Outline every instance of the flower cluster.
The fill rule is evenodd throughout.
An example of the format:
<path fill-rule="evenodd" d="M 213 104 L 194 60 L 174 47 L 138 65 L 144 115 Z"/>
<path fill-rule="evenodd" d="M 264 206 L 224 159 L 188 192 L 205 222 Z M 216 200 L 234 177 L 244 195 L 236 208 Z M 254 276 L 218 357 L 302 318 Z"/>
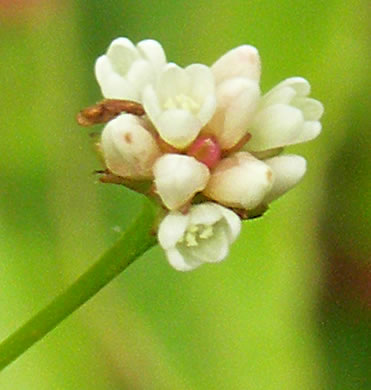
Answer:
<path fill-rule="evenodd" d="M 284 147 L 313 139 L 321 132 L 320 120 L 324 108 L 320 102 L 309 97 L 310 85 L 305 79 L 298 77 L 288 78 L 262 96 L 259 85 L 261 69 L 258 49 L 248 45 L 240 46 L 226 53 L 211 66 L 196 64 L 183 68 L 173 63 L 168 63 L 163 48 L 155 40 L 144 40 L 135 45 L 127 38 L 118 38 L 112 42 L 106 53 L 96 61 L 95 74 L 104 97 L 111 102 L 115 99 L 134 102 L 143 110 L 142 114 L 123 112 L 108 121 L 103 131 L 99 147 L 103 155 L 107 173 L 120 178 L 134 188 L 141 183 L 150 183 L 149 195 L 159 200 L 167 214 L 159 225 L 158 239 L 171 265 L 178 270 L 185 271 L 191 270 L 204 263 L 219 262 L 227 256 L 230 245 L 240 233 L 241 219 L 261 214 L 270 202 L 279 197 L 298 183 L 306 171 L 306 159 L 296 155 L 280 155 Z"/>

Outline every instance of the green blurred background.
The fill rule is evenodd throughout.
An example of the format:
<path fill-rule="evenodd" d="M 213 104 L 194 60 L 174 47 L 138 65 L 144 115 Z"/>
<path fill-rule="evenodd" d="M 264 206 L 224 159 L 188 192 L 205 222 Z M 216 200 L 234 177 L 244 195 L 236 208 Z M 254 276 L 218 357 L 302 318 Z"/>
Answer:
<path fill-rule="evenodd" d="M 0 339 L 4 338 L 67 287 L 117 238 L 116 226 L 124 227 L 134 216 L 142 198 L 119 186 L 98 184 L 92 172 L 100 167 L 93 150 L 89 130 L 77 127 L 74 119 L 76 112 L 102 98 L 93 75 L 93 63 L 115 37 L 126 36 L 135 42 L 150 37 L 161 41 L 170 60 L 185 65 L 194 62 L 210 64 L 224 52 L 245 42 L 259 47 L 263 65 L 262 87 L 264 92 L 284 78 L 299 75 L 311 80 L 313 96 L 324 103 L 323 134 L 311 143 L 291 147 L 289 151 L 307 157 L 309 171 L 300 186 L 272 205 L 271 210 L 261 219 L 246 222 L 243 231 L 228 260 L 217 266 L 205 266 L 192 273 L 179 273 L 170 268 L 158 247 L 152 250 L 40 342 L 0 374 L 0 390 L 140 390 L 224 390 L 369 389 L 368 360 L 370 353 L 370 176 L 366 174 L 370 163 L 370 73 L 369 7 L 366 0 L 260 0 L 116 1 L 89 0 L 51 1 L 0 0 L 0 20 Z"/>

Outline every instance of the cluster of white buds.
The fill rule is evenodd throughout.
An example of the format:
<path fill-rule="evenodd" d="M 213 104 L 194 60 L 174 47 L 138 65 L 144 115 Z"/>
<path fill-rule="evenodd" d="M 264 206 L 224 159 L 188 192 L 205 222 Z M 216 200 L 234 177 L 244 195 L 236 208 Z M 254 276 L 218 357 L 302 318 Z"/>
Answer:
<path fill-rule="evenodd" d="M 304 78 L 296 77 L 283 81 L 263 96 L 259 87 L 261 68 L 258 50 L 250 45 L 240 46 L 226 53 L 210 67 L 200 64 L 193 64 L 185 68 L 168 62 L 160 44 L 153 40 L 145 40 L 135 45 L 127 38 L 118 38 L 111 43 L 106 54 L 98 58 L 95 67 L 96 77 L 108 105 L 101 104 L 82 114 L 85 121 L 97 123 L 87 115 L 103 117 L 102 122 L 108 122 L 104 128 L 99 146 L 104 158 L 106 174 L 120 179 L 132 188 L 141 188 L 139 184 L 150 183 L 148 195 L 158 199 L 167 213 L 158 228 L 158 239 L 171 265 L 178 270 L 185 271 L 191 270 L 202 264 L 219 262 L 227 256 L 230 245 L 240 233 L 241 220 L 261 214 L 269 203 L 280 196 L 298 183 L 306 171 L 306 159 L 296 155 L 280 155 L 285 146 L 311 140 L 320 133 L 321 127 L 319 120 L 323 112 L 323 106 L 319 101 L 309 98 L 310 85 Z M 115 100 L 124 109 L 112 110 Z M 136 109 L 125 109 L 125 104 L 132 105 Z"/>

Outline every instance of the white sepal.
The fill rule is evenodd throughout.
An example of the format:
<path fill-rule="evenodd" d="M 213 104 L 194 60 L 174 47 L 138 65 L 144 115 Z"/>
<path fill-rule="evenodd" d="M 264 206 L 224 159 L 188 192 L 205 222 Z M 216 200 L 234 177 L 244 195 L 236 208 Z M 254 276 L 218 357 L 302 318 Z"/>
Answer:
<path fill-rule="evenodd" d="M 274 182 L 272 188 L 264 198 L 263 203 L 268 204 L 288 191 L 296 185 L 303 177 L 306 171 L 306 161 L 303 157 L 295 155 L 284 155 L 271 158 L 264 161 L 272 170 L 274 174 Z"/>
<path fill-rule="evenodd" d="M 186 204 L 198 192 L 202 191 L 205 187 L 209 178 L 209 170 L 204 164 L 199 162 L 193 157 L 177 154 L 165 154 L 157 160 L 153 168 L 153 172 L 155 179 L 156 190 L 166 207 L 171 210 L 177 209 Z"/>
<path fill-rule="evenodd" d="M 142 89 L 149 83 L 155 80 L 156 76 L 166 64 L 166 59 L 165 54 L 160 44 L 153 40 L 146 40 L 139 42 L 136 47 L 128 38 L 116 38 L 110 45 L 106 54 L 98 58 L 95 65 L 95 74 L 102 91 L 103 96 L 107 98 L 124 99 L 132 100 L 140 102 Z"/>
<path fill-rule="evenodd" d="M 251 80 L 259 82 L 261 71 L 260 57 L 258 51 L 255 47 L 248 45 L 242 45 L 229 51 L 217 60 L 212 66 L 212 70 L 214 74 L 217 84 L 231 78 L 240 77 L 247 78 Z"/>
<path fill-rule="evenodd" d="M 240 152 L 222 160 L 213 171 L 211 175 L 207 186 L 203 192 L 206 196 L 226 206 L 247 209 L 252 209 L 259 205 L 271 188 L 273 184 L 273 174 L 271 168 L 263 162 L 255 158 L 250 154 L 246 152 Z"/>
<path fill-rule="evenodd" d="M 193 64 L 184 69 L 181 68 L 175 64 L 168 64 L 163 70 L 156 82 L 146 87 L 143 93 L 143 104 L 147 114 L 156 128 L 161 138 L 169 144 L 177 148 L 182 149 L 188 146 L 197 136 L 202 128 L 211 118 L 214 113 L 216 104 L 214 79 L 211 70 L 207 66 L 199 64 Z"/>
<path fill-rule="evenodd" d="M 165 251 L 169 263 L 176 269 L 180 271 L 190 271 L 205 263 L 214 263 L 222 261 L 229 254 L 229 246 L 236 239 L 240 232 L 241 222 L 238 216 L 231 211 L 214 203 L 209 202 L 192 206 L 187 215 L 177 212 L 171 212 L 164 218 L 159 227 L 158 235 L 158 239 L 161 246 Z"/>
<path fill-rule="evenodd" d="M 139 179 L 152 178 L 152 167 L 155 161 L 161 154 L 160 150 L 152 135 L 145 127 L 145 122 L 136 116 L 129 114 L 124 114 L 110 121 L 105 127 L 102 133 L 100 148 L 101 147 L 107 168 L 113 173 L 126 178 Z"/>

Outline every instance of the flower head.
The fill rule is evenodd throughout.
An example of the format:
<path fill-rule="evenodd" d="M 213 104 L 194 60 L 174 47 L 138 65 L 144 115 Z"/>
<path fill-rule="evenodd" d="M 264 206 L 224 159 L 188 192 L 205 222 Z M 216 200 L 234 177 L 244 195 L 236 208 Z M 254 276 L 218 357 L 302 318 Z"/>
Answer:
<path fill-rule="evenodd" d="M 256 47 L 242 45 L 227 52 L 210 67 L 200 64 L 193 64 L 183 68 L 173 63 L 167 63 L 161 44 L 152 40 L 145 40 L 135 45 L 126 38 L 118 38 L 111 43 L 106 54 L 98 58 L 95 69 L 98 82 L 106 99 L 94 106 L 80 112 L 79 123 L 86 126 L 96 123 L 108 122 L 104 128 L 99 146 L 104 158 L 105 169 L 102 181 L 119 183 L 146 194 L 161 205 L 166 214 L 159 226 L 158 239 L 171 265 L 178 270 L 187 271 L 206 263 L 219 262 L 227 256 L 230 245 L 239 234 L 241 220 L 260 215 L 270 203 L 295 186 L 306 173 L 306 160 L 299 156 L 282 154 L 286 146 L 311 140 L 320 133 L 323 107 L 320 102 L 310 97 L 310 84 L 299 76 L 287 79 L 262 96 L 259 85 L 261 73 L 260 57 Z"/>

